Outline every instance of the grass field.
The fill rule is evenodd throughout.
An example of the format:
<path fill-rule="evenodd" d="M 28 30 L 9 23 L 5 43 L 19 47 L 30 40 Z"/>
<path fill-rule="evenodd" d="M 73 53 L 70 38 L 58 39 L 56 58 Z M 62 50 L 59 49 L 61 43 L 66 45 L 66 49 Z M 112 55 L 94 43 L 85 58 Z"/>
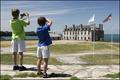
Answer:
<path fill-rule="evenodd" d="M 18 73 L 20 74 L 16 74 L 14 77 L 19 77 L 23 78 L 28 77 L 41 77 L 39 76 L 34 73 Z M 102 77 L 104 77 L 113 78 L 113 80 L 116 80 L 114 78 L 119 78 L 120 78 L 120 72 L 118 73 L 108 74 Z M 6 75 L 1 75 L 1 79 L 0 80 L 12 80 L 13 77 L 12 76 Z M 76 77 L 71 77 L 70 80 L 82 80 Z M 56 76 L 56 75 L 55 74 L 55 76 Z"/>
<path fill-rule="evenodd" d="M 32 64 L 36 65 L 37 58 L 34 56 L 28 55 L 24 55 L 23 63 L 26 64 Z M 1 54 L 1 64 L 12 64 L 12 55 L 10 54 Z M 49 64 L 55 64 L 53 65 L 58 64 L 62 64 L 62 63 L 58 61 L 54 58 L 50 57 L 49 62 Z"/>
<path fill-rule="evenodd" d="M 119 65 L 120 63 L 119 64 L 119 59 L 120 55 L 118 54 L 111 54 L 113 55 L 109 54 L 93 54 L 95 55 L 90 55 L 80 56 L 80 60 L 81 58 L 82 60 L 91 64 L 104 65 L 114 64 Z"/>
<path fill-rule="evenodd" d="M 113 51 L 111 52 L 114 53 L 119 53 L 119 44 L 117 43 L 113 43 L 111 46 L 111 43 L 105 42 L 94 42 L 94 46 L 92 42 L 87 42 L 69 41 L 63 42 L 59 40 L 60 41 L 55 41 L 54 40 L 53 45 L 50 46 L 50 50 L 52 54 L 62 54 L 60 55 L 65 54 L 73 53 L 86 52 L 91 52 L 93 51 L 93 47 L 94 47 L 94 51 L 97 52 L 105 53 Z M 118 62 L 119 58 L 118 60 L 119 55 L 113 55 L 113 57 L 109 56 L 111 55 L 103 54 L 105 55 L 100 54 L 102 55 L 94 55 L 94 57 L 93 59 L 93 55 L 89 55 L 83 56 L 81 58 L 86 61 L 89 62 L 97 64 L 118 64 Z M 1 57 L 1 61 L 2 59 L 1 63 L 4 64 L 12 64 L 11 55 L 9 54 L 5 55 L 7 54 L 2 54 Z M 25 56 L 24 59 L 24 63 L 27 64 L 36 64 L 36 62 L 37 58 L 34 56 Z M 28 52 L 32 53 L 36 53 L 37 49 L 36 45 L 35 47 L 33 47 L 27 48 L 27 52 L 30 53 Z M 49 63 L 52 64 L 62 64 L 55 59 L 55 58 L 50 58 Z M 34 40 L 30 41 L 25 42 L 29 45 L 34 45 L 38 42 L 36 40 L 32 41 Z M 9 41 L 2 41 L 2 46 L 4 45 L 6 46 L 10 44 L 7 44 L 11 42 Z M 33 62 L 30 62 L 30 60 L 33 60 Z M 112 57 L 112 61 L 111 59 Z"/>
<path fill-rule="evenodd" d="M 12 80 L 12 76 L 8 75 L 0 75 L 0 80 Z"/>
<path fill-rule="evenodd" d="M 112 48 L 113 53 L 114 52 L 119 52 L 119 44 L 112 44 L 112 47 L 111 44 L 103 43 L 97 42 L 99 43 L 95 43 L 94 46 L 93 45 L 92 43 L 88 43 L 87 45 L 87 43 L 83 44 L 84 43 L 72 44 L 55 44 L 50 46 L 50 51 L 53 53 L 57 53 L 62 54 L 66 53 L 64 54 L 68 53 L 72 53 L 85 52 L 93 51 L 93 47 L 94 47 L 95 52 L 96 51 L 102 51 L 107 52 L 105 51 L 109 52 L 108 51 L 110 52 Z M 37 48 L 35 47 L 30 47 L 32 48 L 27 48 L 27 51 L 30 52 L 36 52 L 37 50 Z"/>
<path fill-rule="evenodd" d="M 108 74 L 103 77 L 114 78 L 120 78 L 120 72 L 117 73 L 109 74 Z"/>

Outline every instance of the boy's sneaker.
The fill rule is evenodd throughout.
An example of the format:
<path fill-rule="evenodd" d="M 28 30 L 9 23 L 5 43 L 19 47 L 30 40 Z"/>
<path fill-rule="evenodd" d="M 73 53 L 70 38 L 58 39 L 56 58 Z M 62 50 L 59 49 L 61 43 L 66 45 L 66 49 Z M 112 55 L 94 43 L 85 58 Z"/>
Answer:
<path fill-rule="evenodd" d="M 27 68 L 23 66 L 19 66 L 19 71 L 27 70 Z"/>
<path fill-rule="evenodd" d="M 19 70 L 19 66 L 18 65 L 14 65 L 16 66 L 13 66 L 13 70 Z"/>
<path fill-rule="evenodd" d="M 48 78 L 48 77 L 47 73 L 43 73 L 43 78 Z"/>

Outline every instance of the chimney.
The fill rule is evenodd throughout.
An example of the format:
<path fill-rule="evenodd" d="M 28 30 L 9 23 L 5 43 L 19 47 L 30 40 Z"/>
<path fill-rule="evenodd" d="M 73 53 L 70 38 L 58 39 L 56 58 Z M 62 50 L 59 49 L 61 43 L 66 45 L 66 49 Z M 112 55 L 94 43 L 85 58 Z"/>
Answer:
<path fill-rule="evenodd" d="M 99 24 L 99 29 L 102 30 L 103 30 L 103 24 Z"/>
<path fill-rule="evenodd" d="M 67 29 L 67 25 L 65 25 L 65 29 Z"/>
<path fill-rule="evenodd" d="M 73 29 L 75 29 L 75 24 L 73 24 Z"/>
<path fill-rule="evenodd" d="M 81 23 L 80 25 L 81 29 L 83 26 Z"/>

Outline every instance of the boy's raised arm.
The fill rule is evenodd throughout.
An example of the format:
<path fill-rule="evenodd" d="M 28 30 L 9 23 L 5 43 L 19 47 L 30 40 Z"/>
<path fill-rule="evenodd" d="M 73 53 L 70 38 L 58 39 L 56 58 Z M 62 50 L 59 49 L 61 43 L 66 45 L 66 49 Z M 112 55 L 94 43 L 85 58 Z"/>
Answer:
<path fill-rule="evenodd" d="M 51 26 L 52 24 L 52 20 L 51 20 L 47 18 L 46 18 L 48 26 Z"/>
<path fill-rule="evenodd" d="M 21 14 L 21 19 L 24 20 L 27 25 L 31 24 L 30 23 L 29 15 L 26 11 L 26 13 Z M 24 18 L 22 17 L 27 16 Z"/>
<path fill-rule="evenodd" d="M 30 23 L 30 20 L 29 15 L 30 14 L 26 13 L 28 18 L 27 19 L 27 25 L 31 24 Z"/>

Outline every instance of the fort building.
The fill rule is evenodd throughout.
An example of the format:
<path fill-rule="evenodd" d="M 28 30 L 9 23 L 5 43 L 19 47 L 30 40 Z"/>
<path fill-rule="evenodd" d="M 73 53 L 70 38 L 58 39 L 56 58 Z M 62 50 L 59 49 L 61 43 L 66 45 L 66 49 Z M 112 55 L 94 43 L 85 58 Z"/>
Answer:
<path fill-rule="evenodd" d="M 98 26 L 95 24 L 85 25 L 82 24 L 78 25 L 73 25 L 69 27 L 68 27 L 66 24 L 64 29 L 63 32 L 62 36 L 63 34 L 62 39 L 65 40 L 74 40 L 89 41 L 103 41 L 104 39 L 104 35 L 103 24 L 99 24 Z"/>

